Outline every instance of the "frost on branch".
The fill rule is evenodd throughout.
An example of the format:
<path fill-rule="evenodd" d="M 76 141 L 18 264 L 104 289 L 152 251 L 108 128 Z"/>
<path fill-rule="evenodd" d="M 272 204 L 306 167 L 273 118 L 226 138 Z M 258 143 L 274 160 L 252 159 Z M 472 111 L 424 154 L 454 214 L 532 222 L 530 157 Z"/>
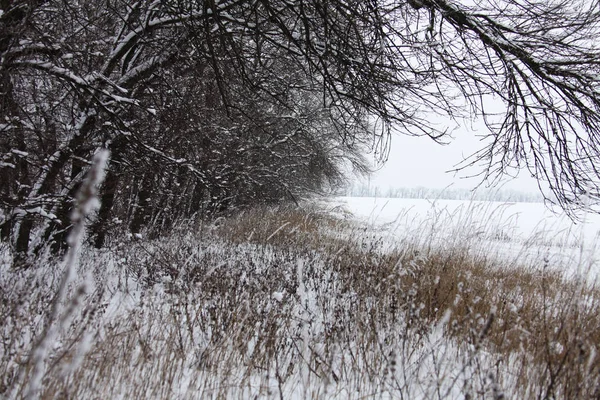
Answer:
<path fill-rule="evenodd" d="M 516 0 L 464 2 L 441 0 L 386 2 L 315 0 L 299 2 L 268 1 L 172 2 L 118 1 L 100 5 L 89 0 L 74 3 L 53 0 L 15 4 L 4 11 L 0 49 L 0 92 L 5 93 L 0 108 L 0 170 L 0 205 L 7 219 L 0 226 L 1 237 L 14 243 L 16 253 L 28 258 L 49 244 L 55 252 L 65 252 L 71 212 L 89 160 L 97 147 L 110 149 L 112 161 L 99 194 L 102 204 L 91 232 L 99 248 L 115 227 L 111 220 L 127 221 L 130 234 L 158 235 L 181 220 L 218 215 L 258 204 L 289 202 L 311 195 L 325 193 L 345 184 L 345 170 L 368 171 L 363 154 L 369 150 L 385 160 L 391 131 L 445 141 L 452 127 L 435 124 L 437 114 L 450 121 L 480 117 L 486 124 L 482 148 L 463 165 L 475 165 L 484 177 L 495 177 L 515 167 L 525 169 L 540 181 L 546 197 L 573 214 L 579 209 L 594 208 L 600 198 L 600 80 L 600 50 L 595 42 L 600 30 L 600 12 L 594 2 L 557 2 Z M 41 210 L 56 217 L 49 221 L 36 213 L 14 213 L 18 210 Z"/>

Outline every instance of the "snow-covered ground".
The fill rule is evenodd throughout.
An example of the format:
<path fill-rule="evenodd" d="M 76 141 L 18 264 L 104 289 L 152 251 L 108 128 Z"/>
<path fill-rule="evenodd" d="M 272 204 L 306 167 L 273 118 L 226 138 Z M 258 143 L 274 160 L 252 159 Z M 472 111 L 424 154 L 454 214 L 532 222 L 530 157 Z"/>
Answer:
<path fill-rule="evenodd" d="M 463 246 L 472 251 L 485 253 L 480 255 L 500 261 L 504 264 L 545 267 L 563 271 L 568 277 L 585 275 L 591 281 L 595 281 L 600 273 L 600 214 L 585 214 L 576 223 L 563 213 L 554 213 L 541 203 L 510 203 L 470 201 L 359 197 L 338 197 L 333 200 L 333 205 L 342 207 L 356 218 L 389 235 L 390 244 L 394 246 L 403 241 L 415 241 L 421 245 L 445 248 L 455 246 Z"/>
<path fill-rule="evenodd" d="M 49 311 L 65 264 L 60 259 L 40 258 L 35 269 L 21 270 L 12 269 L 10 247 L 0 246 L 0 369 L 0 398 L 34 398 L 281 399 L 348 399 L 583 398 L 580 393 L 595 393 L 600 345 L 595 332 L 600 321 L 597 291 L 584 292 L 584 285 L 558 285 L 537 275 L 533 284 L 519 274 L 487 274 L 489 264 L 529 268 L 536 263 L 575 272 L 589 264 L 597 275 L 598 215 L 576 225 L 545 210 L 542 205 L 362 198 L 336 198 L 325 205 L 350 224 L 315 210 L 258 209 L 205 226 L 185 226 L 156 240 L 115 237 L 111 249 L 97 250 L 84 246 L 62 313 L 53 316 Z M 35 361 L 46 323 L 54 327 L 55 340 L 47 346 L 45 361 Z M 485 258 L 483 275 L 461 257 L 465 254 Z M 37 382 L 28 365 L 44 365 Z M 449 248 L 449 253 L 429 251 L 436 248 Z M 439 253 L 449 255 L 439 264 Z M 576 361 L 565 358 L 578 353 Z"/>

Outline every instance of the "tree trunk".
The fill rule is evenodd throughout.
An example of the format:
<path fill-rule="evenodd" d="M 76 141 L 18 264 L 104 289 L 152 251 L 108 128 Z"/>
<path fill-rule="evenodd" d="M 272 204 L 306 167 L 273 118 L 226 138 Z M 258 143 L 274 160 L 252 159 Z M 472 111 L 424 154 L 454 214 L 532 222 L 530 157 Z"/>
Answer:
<path fill-rule="evenodd" d="M 100 198 L 101 204 L 98 214 L 98 218 L 90 230 L 94 236 L 94 246 L 99 249 L 103 247 L 105 242 L 112 214 L 116 191 L 119 185 L 120 180 L 119 173 L 119 164 L 113 163 L 107 171 Z"/>
<path fill-rule="evenodd" d="M 153 178 L 152 174 L 146 173 L 141 183 L 141 186 L 138 193 L 138 200 L 134 212 L 133 218 L 130 227 L 131 234 L 139 234 L 143 226 L 148 222 L 148 218 L 151 214 L 149 202 L 150 202 L 152 191 L 151 189 Z"/>

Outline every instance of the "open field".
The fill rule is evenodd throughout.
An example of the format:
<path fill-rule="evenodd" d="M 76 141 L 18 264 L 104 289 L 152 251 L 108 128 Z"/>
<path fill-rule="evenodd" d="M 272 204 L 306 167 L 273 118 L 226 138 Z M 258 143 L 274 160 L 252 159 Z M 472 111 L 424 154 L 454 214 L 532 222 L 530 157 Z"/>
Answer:
<path fill-rule="evenodd" d="M 593 398 L 600 395 L 600 296 L 595 281 L 582 273 L 597 266 L 591 247 L 566 234 L 567 248 L 581 255 L 569 269 L 580 274 L 567 276 L 544 252 L 534 259 L 537 246 L 560 250 L 557 234 L 548 235 L 549 243 L 533 243 L 505 225 L 494 226 L 490 215 L 474 213 L 475 204 L 449 214 L 462 215 L 460 221 L 442 219 L 445 212 L 437 211 L 419 220 L 405 212 L 384 220 L 384 211 L 363 212 L 349 199 L 343 199 L 356 216 L 340 208 L 340 199 L 321 207 L 256 209 L 206 224 L 188 222 L 169 235 L 157 240 L 137 240 L 113 237 L 110 250 L 99 251 L 83 246 L 76 276 L 58 313 L 50 313 L 64 262 L 47 257 L 37 260 L 36 269 L 12 270 L 10 250 L 3 246 L 0 270 L 2 335 L 0 396 L 8 398 L 162 398 L 167 399 L 242 398 L 314 399 L 329 398 L 423 399 L 484 398 Z M 532 256 L 492 257 L 492 253 L 506 244 L 520 243 Z M 50 346 L 40 345 L 51 331 Z M 485 231 L 475 230 L 477 218 Z"/>
<path fill-rule="evenodd" d="M 595 281 L 600 271 L 600 214 L 590 214 L 580 215 L 580 219 L 574 222 L 563 213 L 554 213 L 540 203 L 512 203 L 473 201 L 353 197 L 341 197 L 332 201 L 329 206 L 334 209 L 339 206 L 372 228 L 386 234 L 393 245 L 399 241 L 415 241 L 421 246 L 439 249 L 462 247 L 468 248 L 470 252 L 481 252 L 480 256 L 499 261 L 505 265 L 518 265 L 533 264 L 546 259 L 548 266 L 562 273 L 567 277 L 584 277 L 589 281 Z"/>

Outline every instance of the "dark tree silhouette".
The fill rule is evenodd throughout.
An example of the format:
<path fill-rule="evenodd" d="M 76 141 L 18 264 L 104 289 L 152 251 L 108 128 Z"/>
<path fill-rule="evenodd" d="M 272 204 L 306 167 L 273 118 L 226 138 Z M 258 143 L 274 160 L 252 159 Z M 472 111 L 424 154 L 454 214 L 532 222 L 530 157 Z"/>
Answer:
<path fill-rule="evenodd" d="M 362 0 L 239 1 L 92 1 L 26 0 L 1 3 L 0 26 L 0 122 L 2 237 L 12 241 L 22 256 L 51 241 L 57 249 L 63 246 L 74 196 L 89 167 L 89 160 L 97 148 L 106 147 L 113 152 L 93 232 L 100 247 L 112 225 L 127 225 L 134 234 L 147 227 L 166 229 L 178 219 L 264 201 L 290 200 L 340 182 L 344 162 L 363 168 L 360 153 L 366 145 L 385 159 L 390 131 L 442 140 L 446 132 L 432 123 L 431 114 L 483 117 L 492 141 L 466 163 L 484 164 L 483 176 L 494 176 L 514 166 L 528 168 L 532 175 L 551 186 L 547 197 L 569 212 L 592 207 L 600 198 L 599 144 L 600 124 L 600 52 L 595 40 L 599 33 L 600 5 L 588 1 L 478 0 L 467 5 L 447 0 L 392 1 Z"/>

